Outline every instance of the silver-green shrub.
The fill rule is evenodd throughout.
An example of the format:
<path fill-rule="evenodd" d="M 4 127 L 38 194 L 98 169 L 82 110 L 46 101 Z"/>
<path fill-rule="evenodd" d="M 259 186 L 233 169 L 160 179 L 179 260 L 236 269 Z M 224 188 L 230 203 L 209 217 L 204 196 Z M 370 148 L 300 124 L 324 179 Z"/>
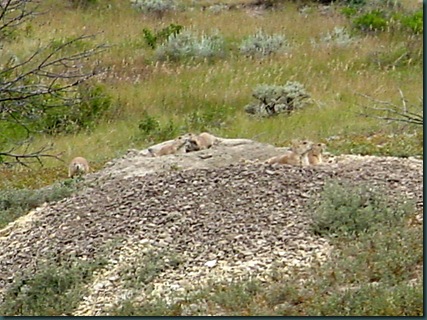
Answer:
<path fill-rule="evenodd" d="M 176 4 L 174 0 L 130 0 L 131 4 L 133 8 L 142 12 L 147 13 L 153 13 L 159 16 L 161 16 L 165 13 L 176 9 Z"/>
<path fill-rule="evenodd" d="M 304 87 L 301 83 L 294 81 L 288 81 L 285 85 L 281 86 L 261 84 L 256 87 L 253 92 L 253 96 L 257 101 L 257 102 L 246 105 L 244 110 L 248 113 L 264 116 L 270 116 L 282 113 L 289 114 L 295 110 L 300 109 L 308 103 L 310 96 L 306 91 Z"/>
<path fill-rule="evenodd" d="M 270 35 L 265 33 L 261 30 L 258 30 L 255 34 L 248 37 L 241 42 L 239 49 L 240 53 L 246 56 L 257 57 L 262 57 L 270 55 L 281 51 L 288 47 L 288 43 L 284 36 L 280 34 L 274 34 Z"/>
<path fill-rule="evenodd" d="M 156 59 L 162 61 L 168 60 L 173 61 L 178 61 L 187 58 L 193 58 L 210 59 L 223 56 L 225 52 L 224 47 L 224 42 L 223 38 L 217 31 L 212 35 L 208 35 L 204 34 L 199 36 L 189 30 L 185 30 L 181 32 L 182 33 L 170 35 L 165 42 L 156 49 L 155 54 Z"/>
<path fill-rule="evenodd" d="M 311 41 L 312 45 L 317 46 L 321 45 L 322 44 L 330 45 L 345 46 L 350 44 L 355 41 L 354 37 L 352 37 L 345 27 L 336 27 L 330 32 L 328 32 L 324 34 L 320 37 L 319 41 L 315 41 L 313 38 Z"/>

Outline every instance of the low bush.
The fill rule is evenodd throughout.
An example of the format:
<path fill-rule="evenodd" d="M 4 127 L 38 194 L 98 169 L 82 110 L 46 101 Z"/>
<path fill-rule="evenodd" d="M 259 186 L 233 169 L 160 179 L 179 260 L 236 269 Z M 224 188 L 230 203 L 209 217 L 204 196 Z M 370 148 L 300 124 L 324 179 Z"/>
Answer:
<path fill-rule="evenodd" d="M 381 227 L 399 225 L 408 214 L 415 212 L 414 203 L 408 200 L 394 200 L 384 195 L 384 191 L 376 187 L 372 187 L 366 184 L 354 184 L 344 181 L 342 182 L 332 182 L 326 185 L 319 198 L 313 201 L 309 209 L 312 217 L 311 227 L 314 233 L 322 235 L 328 235 L 332 236 L 343 235 L 357 236 L 372 230 L 374 231 Z"/>
<path fill-rule="evenodd" d="M 168 26 L 164 28 L 159 31 L 152 31 L 147 28 L 143 28 L 143 37 L 147 45 L 153 49 L 156 49 L 159 43 L 162 43 L 170 37 L 175 36 L 180 33 L 184 26 L 180 25 L 174 24 L 173 23 Z"/>
<path fill-rule="evenodd" d="M 172 11 L 176 9 L 176 4 L 174 0 L 130 0 L 131 4 L 133 8 L 144 13 L 153 14 L 160 18 L 162 17 L 168 12 Z"/>
<path fill-rule="evenodd" d="M 151 115 L 146 112 L 143 113 L 143 118 L 140 122 L 138 126 L 142 135 L 143 136 L 137 139 L 143 139 L 151 143 L 160 143 L 160 142 L 175 138 L 179 133 L 179 128 L 171 118 L 166 124 L 161 124 L 161 122 Z"/>
<path fill-rule="evenodd" d="M 41 131 L 50 134 L 67 133 L 65 134 L 75 133 L 83 129 L 91 129 L 113 105 L 112 99 L 105 91 L 104 87 L 101 85 L 81 85 L 78 89 L 77 103 L 73 102 L 73 104 L 67 107 L 61 106 L 49 108 L 40 116 L 41 118 L 39 125 Z"/>
<path fill-rule="evenodd" d="M 268 56 L 274 53 L 278 53 L 288 47 L 288 43 L 286 39 L 283 35 L 277 34 L 269 35 L 265 33 L 261 30 L 258 30 L 255 34 L 250 36 L 243 40 L 239 46 L 240 53 L 246 56 L 255 57 L 263 57 Z"/>
<path fill-rule="evenodd" d="M 216 58 L 222 58 L 225 54 L 225 49 L 223 37 L 217 32 L 215 32 L 211 35 L 204 34 L 199 37 L 190 30 L 185 30 L 177 34 L 171 34 L 164 43 L 157 47 L 155 54 L 156 59 L 162 61 L 179 61 L 185 59 L 206 59 L 210 60 Z"/>
<path fill-rule="evenodd" d="M 252 103 L 245 106 L 245 111 L 250 114 L 265 116 L 272 116 L 281 113 L 289 114 L 294 111 L 300 109 L 306 105 L 310 96 L 306 91 L 304 87 L 301 83 L 294 81 L 288 81 L 285 85 L 281 86 L 263 84 L 256 87 L 253 92 L 253 97 L 258 100 L 256 103 Z"/>

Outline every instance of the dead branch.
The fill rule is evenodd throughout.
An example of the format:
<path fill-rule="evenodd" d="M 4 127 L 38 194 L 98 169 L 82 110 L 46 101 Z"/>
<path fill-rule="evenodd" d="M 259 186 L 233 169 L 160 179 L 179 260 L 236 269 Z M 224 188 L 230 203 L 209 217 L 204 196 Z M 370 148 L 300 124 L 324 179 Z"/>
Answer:
<path fill-rule="evenodd" d="M 360 93 L 355 93 L 374 102 L 374 106 L 365 106 L 366 111 L 361 113 L 362 116 L 369 117 L 392 122 L 403 122 L 411 124 L 419 125 L 423 126 L 423 107 L 422 98 L 420 101 L 420 105 L 408 105 L 403 93 L 400 88 L 398 89 L 401 99 L 401 106 L 395 104 L 391 102 L 376 99 L 368 95 Z M 380 112 L 380 115 L 372 113 L 374 112 Z M 386 107 L 379 107 L 376 105 L 383 105 Z M 415 110 L 417 111 L 410 111 L 410 109 Z"/>

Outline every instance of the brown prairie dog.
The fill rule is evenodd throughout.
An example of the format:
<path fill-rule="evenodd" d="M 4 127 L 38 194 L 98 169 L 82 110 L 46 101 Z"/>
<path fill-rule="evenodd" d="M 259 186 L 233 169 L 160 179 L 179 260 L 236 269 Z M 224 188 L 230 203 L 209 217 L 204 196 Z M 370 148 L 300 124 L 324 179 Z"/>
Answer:
<path fill-rule="evenodd" d="M 160 148 L 159 150 L 155 151 L 152 148 L 148 148 L 148 151 L 154 156 L 162 156 L 167 155 L 174 154 L 180 149 L 184 146 L 187 140 L 182 136 L 180 136 L 174 140 L 171 144 L 166 145 Z"/>
<path fill-rule="evenodd" d="M 202 133 L 198 135 L 192 134 L 191 133 L 187 141 L 186 150 L 187 152 L 196 151 L 207 149 L 211 148 L 213 146 L 217 139 L 215 136 L 209 133 L 205 132 Z"/>
<path fill-rule="evenodd" d="M 311 165 L 318 165 L 323 163 L 323 155 L 322 155 L 325 148 L 325 144 L 321 143 L 317 143 L 313 145 L 311 149 L 308 153 L 308 158 L 310 166 Z"/>
<path fill-rule="evenodd" d="M 284 164 L 295 165 L 308 166 L 309 164 L 308 153 L 311 149 L 313 144 L 309 141 L 305 140 L 300 142 L 293 141 L 291 150 L 282 155 L 270 158 L 267 161 L 268 164 Z"/>
<path fill-rule="evenodd" d="M 69 166 L 69 169 L 68 174 L 69 178 L 72 178 L 77 175 L 81 175 L 89 172 L 90 168 L 88 162 L 85 158 L 81 157 L 75 157 L 71 162 Z"/>

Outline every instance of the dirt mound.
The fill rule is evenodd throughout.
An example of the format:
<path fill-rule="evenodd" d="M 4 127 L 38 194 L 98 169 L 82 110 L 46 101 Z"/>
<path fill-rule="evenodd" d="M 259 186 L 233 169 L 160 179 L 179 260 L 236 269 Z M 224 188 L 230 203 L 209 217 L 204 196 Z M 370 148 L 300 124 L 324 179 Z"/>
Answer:
<path fill-rule="evenodd" d="M 34 211 L 31 219 L 10 229 L 0 241 L 0 288 L 6 289 L 20 271 L 36 270 L 40 260 L 65 258 L 72 256 L 87 260 L 106 254 L 110 263 L 96 274 L 89 293 L 74 314 L 79 315 L 105 315 L 108 308 L 135 294 L 141 299 L 162 295 L 166 300 L 171 292 L 186 292 L 204 283 L 210 278 L 231 280 L 251 274 L 268 282 L 267 270 L 278 266 L 286 274 L 291 266 L 304 267 L 315 261 L 326 261 L 330 247 L 327 240 L 313 235 L 308 231 L 309 217 L 305 209 L 308 201 L 322 190 L 324 183 L 331 179 L 369 182 L 384 187 L 391 196 L 406 196 L 416 201 L 419 209 L 423 204 L 423 174 L 422 161 L 411 159 L 348 156 L 329 158 L 330 163 L 322 166 L 305 168 L 267 165 L 261 161 L 284 151 L 269 145 L 248 141 L 242 144 L 216 146 L 215 148 L 198 152 L 154 158 L 146 156 L 146 150 L 130 152 L 127 156 L 109 163 L 105 169 L 88 177 L 88 186 L 76 195 Z M 153 251 L 164 252 L 168 259 L 173 255 L 179 263 L 168 267 L 154 279 L 151 293 L 135 292 L 125 286 L 121 277 L 125 269 L 140 262 L 139 258 Z M 115 241 L 115 246 L 106 253 L 106 244 Z M 244 163 L 251 159 L 255 163 Z"/>

